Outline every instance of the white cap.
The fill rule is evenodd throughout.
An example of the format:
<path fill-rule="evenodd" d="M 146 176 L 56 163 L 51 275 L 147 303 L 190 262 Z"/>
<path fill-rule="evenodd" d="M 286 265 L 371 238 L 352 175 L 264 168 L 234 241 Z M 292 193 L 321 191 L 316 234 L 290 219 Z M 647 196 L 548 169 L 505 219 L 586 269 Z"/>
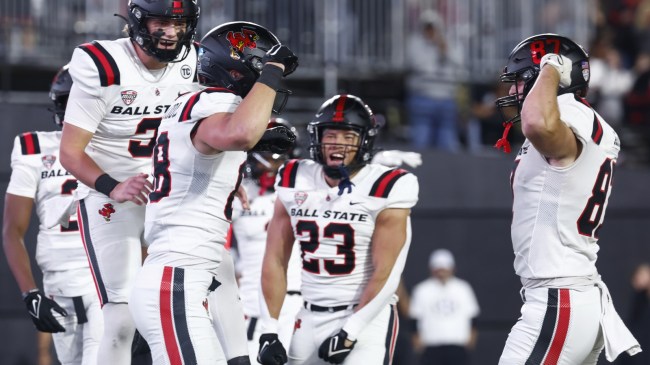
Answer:
<path fill-rule="evenodd" d="M 443 20 L 437 11 L 431 9 L 427 9 L 420 14 L 419 21 L 422 26 L 430 25 L 440 30 L 443 26 Z"/>
<path fill-rule="evenodd" d="M 431 255 L 430 254 L 429 265 L 430 269 L 453 269 L 455 265 L 455 261 L 453 255 L 449 250 L 445 249 L 440 249 L 433 251 Z"/>

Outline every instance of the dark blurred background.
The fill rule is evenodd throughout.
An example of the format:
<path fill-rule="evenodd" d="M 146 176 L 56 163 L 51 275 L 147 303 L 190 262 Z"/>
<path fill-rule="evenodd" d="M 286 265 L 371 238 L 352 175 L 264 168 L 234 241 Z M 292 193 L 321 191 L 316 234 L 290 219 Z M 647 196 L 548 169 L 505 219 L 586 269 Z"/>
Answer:
<path fill-rule="evenodd" d="M 269 28 L 300 57 L 300 69 L 286 81 L 293 93 L 284 116 L 300 128 L 308 122 L 323 100 L 337 93 L 352 93 L 364 99 L 386 122 L 379 144 L 384 147 L 422 152 L 423 165 L 412 171 L 420 178 L 420 201 L 412 213 L 413 241 L 403 279 L 407 290 L 428 277 L 428 254 L 436 248 L 448 248 L 456 255 L 457 275 L 472 284 L 481 308 L 478 344 L 472 355 L 473 364 L 496 364 L 509 330 L 520 314 L 519 283 L 512 266 L 513 256 L 510 240 L 511 196 L 508 177 L 514 155 L 503 154 L 492 147 L 502 133 L 501 118 L 493 102 L 504 90 L 496 83 L 510 51 L 521 40 L 536 33 L 551 32 L 568 36 L 584 46 L 591 55 L 591 80 L 588 101 L 621 136 L 622 148 L 606 221 L 600 233 L 601 250 L 598 266 L 623 320 L 632 321 L 635 293 L 630 280 L 636 266 L 650 261 L 650 231 L 644 230 L 650 221 L 650 168 L 650 0 L 198 0 L 201 10 L 199 37 L 218 24 L 236 19 L 256 22 Z M 125 14 L 127 0 L 0 0 L 0 190 L 6 189 L 10 174 L 9 159 L 14 136 L 23 131 L 55 129 L 50 117 L 47 90 L 56 70 L 68 61 L 75 46 L 91 40 L 119 38 L 125 22 L 112 14 Z M 36 336 L 4 258 L 0 262 L 0 365 L 36 364 Z M 436 125 L 421 125 L 413 111 L 414 97 L 420 92 L 435 100 L 442 89 L 444 108 L 439 117 L 450 121 L 445 134 L 435 134 Z M 33 223 L 26 240 L 30 253 L 34 251 L 36 227 Z M 517 128 L 510 134 L 514 151 L 523 139 Z M 398 355 L 411 352 L 408 345 L 398 348 Z M 402 325 L 401 331 L 407 339 L 411 328 Z M 395 364 L 409 364 L 407 359 Z"/>

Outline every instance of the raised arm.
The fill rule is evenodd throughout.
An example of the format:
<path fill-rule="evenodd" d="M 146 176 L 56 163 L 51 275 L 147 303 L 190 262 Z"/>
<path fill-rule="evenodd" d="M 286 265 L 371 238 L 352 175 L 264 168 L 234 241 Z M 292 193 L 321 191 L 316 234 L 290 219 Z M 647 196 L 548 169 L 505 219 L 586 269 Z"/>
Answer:
<path fill-rule="evenodd" d="M 541 61 L 541 71 L 534 85 L 523 103 L 521 114 L 522 131 L 539 152 L 550 159 L 557 160 L 560 165 L 565 165 L 575 161 L 580 152 L 581 143 L 577 139 L 573 132 L 560 118 L 560 113 L 557 100 L 558 94 L 558 86 L 570 84 L 571 60 L 563 56 L 554 54 L 546 54 Z"/>

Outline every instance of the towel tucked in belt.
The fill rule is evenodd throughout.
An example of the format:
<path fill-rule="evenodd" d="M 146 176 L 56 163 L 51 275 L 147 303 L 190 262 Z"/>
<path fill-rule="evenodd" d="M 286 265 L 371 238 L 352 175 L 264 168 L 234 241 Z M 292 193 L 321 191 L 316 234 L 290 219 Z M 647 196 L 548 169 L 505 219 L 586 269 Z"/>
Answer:
<path fill-rule="evenodd" d="M 602 311 L 600 321 L 604 339 L 605 347 L 606 359 L 610 362 L 614 361 L 622 352 L 626 352 L 631 356 L 643 351 L 638 342 L 633 336 L 619 316 L 613 304 L 608 288 L 601 280 L 596 283 L 601 292 L 601 305 Z"/>

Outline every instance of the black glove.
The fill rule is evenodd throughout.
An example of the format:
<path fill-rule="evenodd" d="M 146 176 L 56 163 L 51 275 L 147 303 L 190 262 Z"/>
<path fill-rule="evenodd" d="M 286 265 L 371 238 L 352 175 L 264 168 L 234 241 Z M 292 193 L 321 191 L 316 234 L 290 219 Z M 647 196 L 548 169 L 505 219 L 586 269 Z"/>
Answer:
<path fill-rule="evenodd" d="M 357 341 L 353 341 L 351 347 L 346 347 L 345 344 L 348 335 L 346 331 L 340 330 L 337 334 L 326 339 L 319 347 L 318 356 L 323 359 L 323 360 L 333 364 L 341 364 L 353 349 Z"/>
<path fill-rule="evenodd" d="M 26 305 L 27 309 L 34 324 L 39 331 L 52 333 L 65 332 L 65 328 L 59 323 L 52 313 L 52 309 L 65 317 L 68 313 L 53 300 L 43 295 L 41 291 L 36 289 L 29 292 L 23 299 Z"/>
<path fill-rule="evenodd" d="M 270 152 L 280 154 L 288 153 L 293 147 L 296 140 L 296 136 L 290 129 L 285 126 L 276 126 L 266 130 L 261 138 L 255 146 L 250 150 L 253 152 Z"/>
<path fill-rule="evenodd" d="M 262 63 L 266 64 L 267 62 L 271 62 L 280 63 L 284 65 L 284 70 L 283 74 L 285 77 L 294 72 L 299 65 L 298 61 L 298 57 L 286 46 L 279 44 L 277 44 L 267 51 L 265 55 L 262 59 Z"/>
<path fill-rule="evenodd" d="M 276 333 L 265 333 L 260 336 L 259 341 L 259 350 L 257 360 L 261 365 L 281 365 L 287 363 L 287 356 L 286 351 L 281 342 L 280 342 Z"/>

